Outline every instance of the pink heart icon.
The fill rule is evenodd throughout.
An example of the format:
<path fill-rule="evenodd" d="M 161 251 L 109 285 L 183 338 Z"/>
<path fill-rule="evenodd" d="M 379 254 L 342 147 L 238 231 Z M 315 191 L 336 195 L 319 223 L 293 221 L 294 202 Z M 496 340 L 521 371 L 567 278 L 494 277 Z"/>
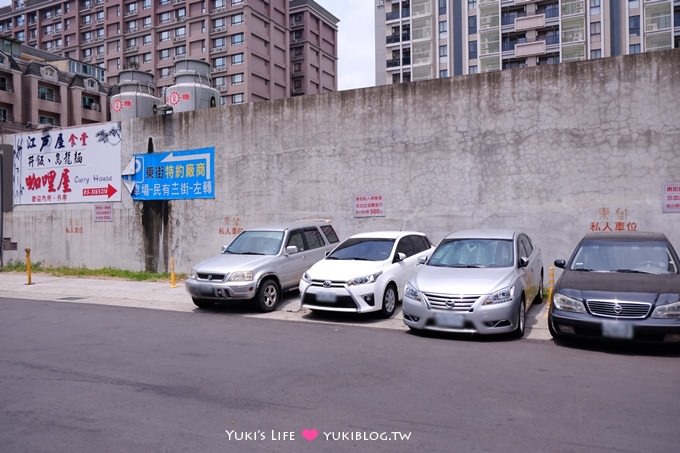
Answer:
<path fill-rule="evenodd" d="M 312 429 L 306 428 L 302 430 L 302 437 L 309 442 L 310 442 L 316 439 L 319 433 L 320 432 L 316 429 Z"/>

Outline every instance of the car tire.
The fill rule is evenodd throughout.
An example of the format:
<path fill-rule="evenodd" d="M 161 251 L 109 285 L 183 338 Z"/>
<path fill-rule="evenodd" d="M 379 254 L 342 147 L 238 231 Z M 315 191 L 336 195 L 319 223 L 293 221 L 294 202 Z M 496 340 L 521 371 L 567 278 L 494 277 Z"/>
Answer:
<path fill-rule="evenodd" d="M 380 311 L 380 316 L 383 318 L 389 318 L 395 313 L 398 297 L 398 295 L 396 287 L 393 283 L 389 283 L 385 289 L 383 296 L 382 305 Z"/>
<path fill-rule="evenodd" d="M 547 322 L 549 332 L 553 339 L 558 340 L 564 338 L 564 336 L 556 331 L 556 330 L 553 325 L 552 320 L 549 315 Z"/>
<path fill-rule="evenodd" d="M 262 312 L 270 312 L 274 310 L 279 301 L 280 295 L 280 291 L 277 283 L 272 278 L 268 278 L 261 283 L 255 298 L 258 310 Z"/>
<path fill-rule="evenodd" d="M 534 300 L 534 304 L 541 304 L 543 301 L 544 286 L 543 279 L 544 281 L 543 274 L 543 270 L 541 270 L 541 274 L 538 293 L 537 294 Z"/>
<path fill-rule="evenodd" d="M 214 302 L 209 300 L 192 297 L 193 303 L 199 308 L 206 309 L 211 308 L 214 306 Z"/>
<path fill-rule="evenodd" d="M 519 309 L 517 315 L 518 316 L 517 325 L 516 329 L 512 333 L 513 337 L 518 339 L 523 337 L 525 332 L 526 320 L 526 305 L 523 295 L 519 305 Z"/>

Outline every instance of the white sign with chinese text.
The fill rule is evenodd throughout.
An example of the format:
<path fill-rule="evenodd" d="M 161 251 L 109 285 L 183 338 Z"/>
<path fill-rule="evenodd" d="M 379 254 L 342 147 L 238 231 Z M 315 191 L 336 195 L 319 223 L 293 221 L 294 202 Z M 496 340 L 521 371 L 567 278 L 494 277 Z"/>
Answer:
<path fill-rule="evenodd" d="M 664 185 L 663 198 L 663 208 L 662 212 L 667 213 L 680 213 L 680 182 L 674 182 L 672 183 L 668 183 Z"/>
<path fill-rule="evenodd" d="M 385 206 L 385 197 L 382 195 L 372 194 L 370 195 L 355 195 L 354 200 L 354 217 L 386 217 Z"/>
<path fill-rule="evenodd" d="M 51 128 L 15 135 L 13 178 L 14 204 L 18 205 L 121 201 L 121 135 L 120 122 L 91 124 L 67 128 Z"/>

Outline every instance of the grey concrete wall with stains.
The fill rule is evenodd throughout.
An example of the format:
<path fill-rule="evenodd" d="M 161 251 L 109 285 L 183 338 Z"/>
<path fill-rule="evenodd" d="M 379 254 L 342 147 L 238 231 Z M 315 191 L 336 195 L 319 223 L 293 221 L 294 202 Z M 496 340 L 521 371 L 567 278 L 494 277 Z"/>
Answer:
<path fill-rule="evenodd" d="M 680 50 L 667 51 L 355 90 L 200 111 L 122 122 L 124 167 L 134 154 L 146 152 L 150 141 L 156 152 L 216 147 L 215 200 L 173 201 L 144 210 L 142 203 L 132 201 L 128 193 L 113 208 L 113 222 L 95 223 L 92 205 L 18 206 L 4 214 L 3 235 L 18 245 L 16 252 L 5 252 L 3 260 L 23 259 L 23 248 L 31 247 L 33 259 L 48 264 L 140 270 L 153 265 L 164 271 L 172 256 L 178 272 L 188 272 L 193 263 L 217 252 L 239 228 L 303 218 L 330 218 L 342 237 L 358 232 L 385 229 L 425 230 L 435 242 L 456 229 L 484 227 L 514 227 L 526 230 L 542 249 L 545 263 L 567 256 L 581 235 L 599 227 L 665 232 L 680 249 L 680 213 L 662 213 L 664 183 L 680 182 Z M 359 194 L 382 195 L 385 200 L 385 217 L 354 218 L 354 197 Z M 143 234 L 143 221 L 158 220 L 151 236 Z M 76 234 L 64 232 L 73 224 L 80 226 Z"/>

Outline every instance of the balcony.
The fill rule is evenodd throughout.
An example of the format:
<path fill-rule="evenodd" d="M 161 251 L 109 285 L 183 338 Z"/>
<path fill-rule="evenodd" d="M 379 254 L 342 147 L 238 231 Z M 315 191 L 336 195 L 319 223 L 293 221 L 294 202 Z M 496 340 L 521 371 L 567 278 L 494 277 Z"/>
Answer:
<path fill-rule="evenodd" d="M 541 28 L 545 26 L 545 15 L 541 14 L 540 15 L 536 15 L 520 17 L 516 18 L 514 23 L 515 31 L 523 31 L 525 30 Z"/>
<path fill-rule="evenodd" d="M 515 56 L 519 57 L 540 55 L 546 53 L 546 41 L 532 41 L 534 42 L 521 43 L 515 44 Z"/>
<path fill-rule="evenodd" d="M 386 67 L 389 68 L 399 67 L 401 64 L 400 59 L 398 58 L 394 58 L 386 61 Z"/>

